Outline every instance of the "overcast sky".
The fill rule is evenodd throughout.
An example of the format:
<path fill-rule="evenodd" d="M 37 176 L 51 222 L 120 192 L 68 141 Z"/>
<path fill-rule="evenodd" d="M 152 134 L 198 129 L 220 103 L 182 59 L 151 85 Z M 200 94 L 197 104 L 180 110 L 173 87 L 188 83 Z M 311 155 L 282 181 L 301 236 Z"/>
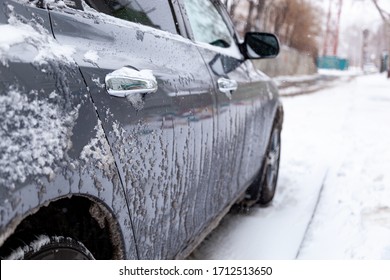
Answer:
<path fill-rule="evenodd" d="M 344 4 L 342 13 L 341 22 L 342 26 L 345 27 L 352 24 L 357 22 L 365 28 L 376 28 L 382 21 L 382 20 L 379 14 L 371 0 L 344 0 Z M 390 0 L 380 0 L 380 4 L 385 8 L 390 11 Z"/>
<path fill-rule="evenodd" d="M 361 49 L 360 45 L 362 40 L 361 35 L 361 30 L 367 29 L 373 33 L 377 31 L 379 26 L 383 22 L 381 17 L 375 6 L 371 0 L 343 0 L 343 7 L 341 16 L 338 55 L 351 58 L 351 56 L 356 57 L 353 64 L 360 64 Z M 321 4 L 326 15 L 328 11 L 329 1 L 336 2 L 336 0 L 310 0 L 314 3 Z M 390 0 L 379 0 L 381 7 L 390 12 Z M 326 23 L 326 19 L 324 19 L 324 26 Z"/>
<path fill-rule="evenodd" d="M 381 18 L 379 14 L 371 0 L 343 0 L 344 3 L 341 18 L 341 23 L 343 27 L 350 25 L 357 22 L 360 24 L 364 25 L 364 28 L 368 28 L 378 26 L 381 22 Z M 326 15 L 328 9 L 329 1 L 336 2 L 335 0 L 310 0 L 314 3 L 320 4 L 323 8 Z M 379 0 L 380 5 L 388 11 L 390 12 L 390 0 Z"/>

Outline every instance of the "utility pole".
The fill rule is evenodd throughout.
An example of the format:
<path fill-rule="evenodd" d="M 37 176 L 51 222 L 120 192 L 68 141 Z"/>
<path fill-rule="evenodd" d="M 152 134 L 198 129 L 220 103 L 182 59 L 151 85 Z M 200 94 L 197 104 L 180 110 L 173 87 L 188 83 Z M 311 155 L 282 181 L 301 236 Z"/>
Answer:
<path fill-rule="evenodd" d="M 343 4 L 343 0 L 329 0 L 329 4 L 327 18 L 326 30 L 324 43 L 323 48 L 323 56 L 336 56 L 338 48 L 339 41 L 339 37 L 340 21 Z"/>
<path fill-rule="evenodd" d="M 390 22 L 385 22 L 385 31 L 387 42 L 387 74 L 387 78 L 389 78 L 390 80 Z"/>
<path fill-rule="evenodd" d="M 367 64 L 369 59 L 368 56 L 367 50 L 368 42 L 369 31 L 368 29 L 364 29 L 363 32 L 363 36 L 362 51 L 361 68 L 363 69 L 365 64 Z"/>
<path fill-rule="evenodd" d="M 387 61 L 385 60 L 384 63 L 388 62 L 387 63 L 387 77 L 390 78 L 390 20 L 384 22 L 385 36 L 386 48 L 385 53 L 383 59 L 388 59 L 387 60 Z"/>

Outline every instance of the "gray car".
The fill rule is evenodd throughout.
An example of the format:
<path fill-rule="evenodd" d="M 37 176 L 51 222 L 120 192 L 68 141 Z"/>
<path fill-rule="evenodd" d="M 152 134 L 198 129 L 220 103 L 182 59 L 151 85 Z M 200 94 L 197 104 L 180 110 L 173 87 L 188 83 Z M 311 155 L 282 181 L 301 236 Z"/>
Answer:
<path fill-rule="evenodd" d="M 272 58 L 279 53 L 278 39 L 272 34 L 252 32 L 239 39 L 222 5 L 214 0 L 90 0 L 48 1 L 0 0 L 0 167 L 0 254 L 3 259 L 183 259 L 213 229 L 234 204 L 247 206 L 270 203 L 274 195 L 278 176 L 283 111 L 276 87 L 270 78 L 254 68 L 251 59 Z"/>

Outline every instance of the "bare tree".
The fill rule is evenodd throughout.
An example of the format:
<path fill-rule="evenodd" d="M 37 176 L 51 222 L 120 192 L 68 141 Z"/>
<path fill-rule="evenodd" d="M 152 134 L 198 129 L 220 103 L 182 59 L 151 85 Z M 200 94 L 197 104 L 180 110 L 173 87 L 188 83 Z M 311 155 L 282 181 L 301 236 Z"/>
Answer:
<path fill-rule="evenodd" d="M 221 2 L 224 4 L 228 12 L 233 19 L 234 21 L 234 17 L 236 10 L 236 9 L 239 3 L 239 0 L 222 0 Z"/>
<path fill-rule="evenodd" d="M 380 4 L 379 5 L 378 0 L 372 0 L 372 1 L 377 9 L 384 23 L 385 33 L 385 35 L 387 39 L 388 48 L 387 50 L 389 54 L 390 52 L 390 12 L 384 10 Z M 388 61 L 388 70 L 387 75 L 390 80 L 390 61 Z"/>
<path fill-rule="evenodd" d="M 378 0 L 372 0 L 372 1 L 380 14 L 380 15 L 385 23 L 390 24 L 390 13 L 386 11 L 379 5 Z"/>
<path fill-rule="evenodd" d="M 255 9 L 255 7 L 258 3 L 255 2 L 255 0 L 250 0 L 249 3 L 247 15 L 247 22 L 244 31 L 244 33 L 246 33 L 253 30 L 252 29 L 254 24 L 254 22 L 253 18 L 257 11 L 257 9 Z"/>
<path fill-rule="evenodd" d="M 268 10 L 266 11 L 268 14 L 267 30 L 276 33 L 279 37 L 282 43 L 314 57 L 316 57 L 318 53 L 318 38 L 321 32 L 321 20 L 323 15 L 317 7 L 312 5 L 311 1 L 303 0 L 273 0 L 268 6 Z"/>
<path fill-rule="evenodd" d="M 324 15 L 319 12 L 317 7 L 307 0 L 224 0 L 223 2 L 226 6 L 240 34 L 243 35 L 247 32 L 252 31 L 264 31 L 276 33 L 283 44 L 295 48 L 300 51 L 309 54 L 315 58 L 318 52 L 318 44 L 317 39 L 321 31 L 321 17 Z"/>

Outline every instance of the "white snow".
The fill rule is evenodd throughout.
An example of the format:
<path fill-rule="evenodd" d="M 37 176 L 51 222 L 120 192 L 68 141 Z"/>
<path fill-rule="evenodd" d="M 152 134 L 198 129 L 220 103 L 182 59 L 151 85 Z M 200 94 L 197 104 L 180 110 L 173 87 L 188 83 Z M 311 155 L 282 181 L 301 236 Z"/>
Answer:
<path fill-rule="evenodd" d="M 140 88 L 137 90 L 142 92 L 130 92 L 133 90 L 128 90 L 129 95 L 126 95 L 127 100 L 129 101 L 136 110 L 141 110 L 144 106 L 143 93 L 151 93 L 156 91 L 158 87 L 157 80 L 154 75 L 152 70 L 146 69 L 140 70 L 140 71 L 126 67 L 123 67 L 106 75 L 105 81 L 106 85 L 111 84 L 113 88 L 107 90 L 112 95 L 120 97 L 126 91 L 120 90 L 121 82 L 117 82 L 122 79 L 125 81 L 132 81 L 130 80 L 139 81 L 143 81 L 145 84 L 145 88 Z"/>
<path fill-rule="evenodd" d="M 362 74 L 362 70 L 352 69 L 347 71 L 333 70 L 323 69 L 319 69 L 317 74 L 310 75 L 292 76 L 283 76 L 275 77 L 274 80 L 276 84 L 279 88 L 279 94 L 282 96 L 293 96 L 298 95 L 304 93 L 309 93 L 317 91 L 333 86 L 343 83 L 352 79 L 357 76 Z"/>
<path fill-rule="evenodd" d="M 92 78 L 91 79 L 95 84 L 97 87 L 101 88 L 105 88 L 105 84 L 100 81 L 100 77 L 99 76 L 95 77 L 95 76 Z"/>
<path fill-rule="evenodd" d="M 54 236 L 50 237 L 46 235 L 40 235 L 30 243 L 22 246 L 15 249 L 10 255 L 5 258 L 7 260 L 21 260 L 25 259 L 25 256 L 29 257 L 28 254 L 32 254 L 37 252 L 39 251 L 51 243 L 54 244 L 61 244 L 65 245 L 66 243 L 70 244 L 72 242 L 76 242 L 79 244 L 80 248 L 85 248 L 85 247 L 82 243 L 78 241 L 74 241 L 72 238 L 68 237 L 58 236 Z"/>
<path fill-rule="evenodd" d="M 7 6 L 10 10 L 8 24 L 0 24 L 0 34 L 2 34 L 0 41 L 0 59 L 4 64 L 9 60 L 14 59 L 15 54 L 10 51 L 11 47 L 24 43 L 35 48 L 37 53 L 34 55 L 33 62 L 40 65 L 45 64 L 49 61 L 60 61 L 67 64 L 75 64 L 74 60 L 72 56 L 75 52 L 75 46 L 61 45 L 57 43 L 49 32 L 42 25 L 38 24 L 34 21 L 27 22 L 29 21 L 15 15 L 11 6 Z M 16 58 L 20 60 L 20 56 Z"/>
<path fill-rule="evenodd" d="M 92 64 L 97 65 L 97 61 L 99 60 L 99 56 L 97 52 L 92 50 L 87 51 L 84 55 L 84 61 L 88 62 Z"/>
<path fill-rule="evenodd" d="M 48 236 L 44 235 L 39 235 L 36 240 L 31 243 L 26 245 L 22 247 L 19 247 L 11 253 L 12 254 L 7 257 L 8 260 L 20 260 L 24 259 L 26 253 L 35 252 L 39 250 L 44 246 L 50 243 L 50 239 Z"/>
<path fill-rule="evenodd" d="M 52 9 L 55 8 L 63 8 L 67 7 L 65 2 L 60 0 L 44 0 L 45 5 L 46 5 Z"/>
<path fill-rule="evenodd" d="M 113 157 L 111 153 L 110 147 L 105 137 L 105 134 L 100 120 L 98 120 L 98 124 L 95 126 L 96 136 L 90 140 L 88 144 L 84 147 L 81 153 L 80 158 L 85 164 L 83 166 L 84 168 L 92 166 L 92 170 L 97 167 L 104 172 L 104 174 L 108 177 L 111 175 L 112 167 L 114 163 Z"/>
<path fill-rule="evenodd" d="M 363 74 L 361 68 L 351 67 L 347 70 L 343 70 L 329 69 L 318 69 L 318 73 L 321 75 L 342 77 L 347 76 L 354 76 Z"/>
<path fill-rule="evenodd" d="M 48 101 L 38 97 L 40 88 L 26 93 L 16 85 L 6 90 L 0 98 L 0 171 L 1 175 L 0 184 L 12 189 L 16 183 L 24 183 L 29 175 L 46 175 L 50 179 L 54 177 L 56 162 L 61 160 L 71 145 L 69 141 L 74 123 L 78 115 L 78 107 L 65 113 L 55 99 L 58 95 L 56 91 L 50 92 Z M 60 65 L 76 66 L 72 56 L 75 50 L 73 46 L 62 46 L 55 41 L 50 32 L 34 20 L 29 21 L 19 15 L 15 16 L 12 5 L 8 5 L 8 24 L 0 24 L 0 60 L 5 66 L 10 61 L 27 59 L 26 63 L 31 62 L 38 67 L 49 64 L 52 71 L 61 71 Z M 47 71 L 43 67 L 40 71 Z M 68 90 L 65 84 L 64 91 Z"/>
<path fill-rule="evenodd" d="M 390 81 L 382 75 L 376 75 L 361 78 L 356 82 L 345 88 L 345 92 L 339 92 L 339 96 L 334 96 L 333 104 L 323 104 L 329 108 L 336 107 L 345 112 L 342 118 L 336 119 L 332 116 L 333 130 L 339 129 L 337 142 L 334 149 L 337 153 L 332 162 L 318 209 L 302 248 L 300 258 L 331 259 L 390 259 L 390 178 L 389 174 L 390 166 L 390 109 Z"/>
<path fill-rule="evenodd" d="M 299 259 L 390 259 L 390 117 L 390 81 L 383 75 L 360 76 L 354 81 L 312 94 L 283 99 L 285 111 L 285 121 L 282 136 L 282 150 L 280 176 L 275 200 L 269 208 L 254 208 L 247 214 L 229 214 L 221 224 L 193 254 L 191 258 L 204 259 Z M 319 205 L 315 207 L 319 197 Z"/>
<path fill-rule="evenodd" d="M 24 42 L 27 38 L 31 37 L 34 32 L 35 32 L 33 28 L 31 26 L 27 25 L 18 26 L 8 25 L 0 25 L 0 32 L 1 34 L 5 34 L 5 36 L 0 36 L 0 50 L 2 55 L 9 50 L 10 46 L 20 43 Z"/>
<path fill-rule="evenodd" d="M 291 76 L 279 76 L 274 78 L 274 81 L 278 84 L 285 82 L 305 82 L 315 80 L 320 76 L 317 74 L 313 74 L 315 75 L 309 75 Z"/>
<path fill-rule="evenodd" d="M 144 69 L 139 71 L 137 70 L 126 67 L 123 67 L 110 73 L 106 75 L 106 80 L 112 77 L 121 77 L 139 79 L 146 80 L 150 80 L 157 84 L 157 81 L 154 75 L 152 70 Z"/>
<path fill-rule="evenodd" d="M 12 189 L 16 182 L 23 183 L 31 175 L 45 175 L 51 178 L 54 174 L 54 163 L 64 157 L 64 154 L 71 144 L 68 140 L 70 138 L 73 125 L 78 116 L 78 108 L 64 114 L 59 105 L 43 100 L 38 99 L 38 92 L 33 91 L 27 94 L 12 86 L 5 94 L 0 96 L 0 175 L 0 184 Z M 57 93 L 53 92 L 49 95 L 52 97 Z"/>

